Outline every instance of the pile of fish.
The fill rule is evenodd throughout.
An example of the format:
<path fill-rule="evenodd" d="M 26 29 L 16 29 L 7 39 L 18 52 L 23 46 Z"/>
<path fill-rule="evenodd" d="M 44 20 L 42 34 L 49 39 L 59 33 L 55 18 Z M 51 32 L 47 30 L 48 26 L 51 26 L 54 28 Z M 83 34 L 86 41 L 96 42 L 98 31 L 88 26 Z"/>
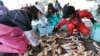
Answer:
<path fill-rule="evenodd" d="M 100 56 L 98 55 L 93 51 L 91 50 L 87 51 L 85 45 L 83 41 L 81 41 L 76 37 L 75 36 L 65 37 L 66 35 L 61 36 L 58 34 L 54 35 L 56 36 L 48 36 L 47 39 L 44 39 L 40 40 L 41 45 L 43 50 L 39 53 L 38 52 L 37 56 Z M 32 53 L 32 49 L 30 48 L 28 52 L 28 55 L 26 56 L 36 56 Z"/>

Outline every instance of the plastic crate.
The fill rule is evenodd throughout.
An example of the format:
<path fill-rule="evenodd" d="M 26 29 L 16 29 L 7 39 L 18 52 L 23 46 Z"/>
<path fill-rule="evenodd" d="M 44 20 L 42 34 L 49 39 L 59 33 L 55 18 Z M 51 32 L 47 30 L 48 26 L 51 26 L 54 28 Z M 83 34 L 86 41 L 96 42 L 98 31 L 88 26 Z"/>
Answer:
<path fill-rule="evenodd" d="M 100 42 L 100 23 L 97 23 L 93 26 L 91 34 L 91 38 L 95 41 Z"/>

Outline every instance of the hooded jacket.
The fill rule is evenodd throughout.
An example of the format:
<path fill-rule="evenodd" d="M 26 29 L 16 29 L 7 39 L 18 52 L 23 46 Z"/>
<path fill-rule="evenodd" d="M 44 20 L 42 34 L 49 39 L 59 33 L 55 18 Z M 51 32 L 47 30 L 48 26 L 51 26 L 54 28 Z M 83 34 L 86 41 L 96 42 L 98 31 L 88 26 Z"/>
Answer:
<path fill-rule="evenodd" d="M 0 24 L 3 24 L 14 27 L 19 27 L 24 30 L 27 31 L 27 30 L 31 30 L 32 29 L 31 24 L 31 20 L 32 22 L 31 16 L 28 16 L 30 15 L 26 12 L 22 10 L 14 10 L 10 11 L 6 14 L 1 16 L 0 19 Z M 29 19 L 30 17 L 30 21 Z"/>
<path fill-rule="evenodd" d="M 57 24 L 56 28 L 60 28 L 62 25 L 66 25 L 70 23 L 70 22 L 74 24 L 78 23 L 79 24 L 80 24 L 77 18 L 78 17 L 73 17 L 75 18 L 70 19 L 70 21 L 66 20 L 68 18 L 64 19 L 66 18 L 62 18 L 60 22 Z M 93 18 L 92 14 L 89 12 L 87 12 L 89 11 L 85 9 L 83 10 L 77 10 L 78 13 L 81 19 L 85 17 L 87 17 L 89 19 Z M 83 22 L 82 21 L 82 23 L 83 23 Z"/>

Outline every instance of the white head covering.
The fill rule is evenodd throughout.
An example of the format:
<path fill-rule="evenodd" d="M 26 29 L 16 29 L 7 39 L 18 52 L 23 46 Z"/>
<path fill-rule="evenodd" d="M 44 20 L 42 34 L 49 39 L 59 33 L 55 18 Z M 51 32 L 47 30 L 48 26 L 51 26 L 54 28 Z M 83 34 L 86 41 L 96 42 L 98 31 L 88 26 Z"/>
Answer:
<path fill-rule="evenodd" d="M 45 15 L 46 13 L 45 12 L 45 8 L 42 2 L 37 2 L 37 4 L 35 4 L 35 6 L 41 13 Z"/>

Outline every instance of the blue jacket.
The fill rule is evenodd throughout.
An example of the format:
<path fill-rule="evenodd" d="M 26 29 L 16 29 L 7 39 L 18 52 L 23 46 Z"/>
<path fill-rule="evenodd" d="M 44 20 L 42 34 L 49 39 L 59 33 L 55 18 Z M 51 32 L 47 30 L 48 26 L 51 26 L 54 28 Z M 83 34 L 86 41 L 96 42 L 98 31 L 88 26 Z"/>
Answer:
<path fill-rule="evenodd" d="M 59 2 L 56 2 L 55 5 L 56 10 L 57 9 L 61 9 L 62 8 Z"/>
<path fill-rule="evenodd" d="M 60 16 L 59 18 L 56 14 L 51 14 L 49 18 L 48 19 L 49 24 L 55 26 L 57 25 L 60 20 Z"/>

